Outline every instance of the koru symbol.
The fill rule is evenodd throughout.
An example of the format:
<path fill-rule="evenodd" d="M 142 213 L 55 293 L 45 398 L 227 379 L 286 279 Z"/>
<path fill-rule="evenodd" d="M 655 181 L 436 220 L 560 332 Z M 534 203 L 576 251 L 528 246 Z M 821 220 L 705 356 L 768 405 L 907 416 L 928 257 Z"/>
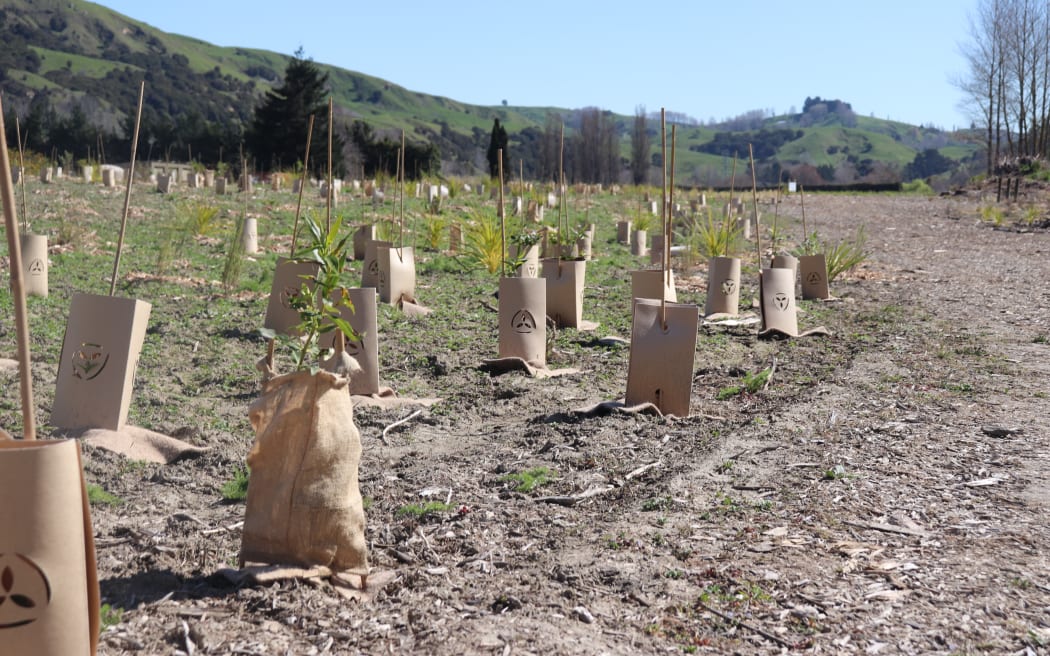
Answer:
<path fill-rule="evenodd" d="M 72 357 L 73 377 L 87 381 L 96 378 L 104 369 L 108 362 L 109 356 L 101 345 L 84 342 Z"/>
<path fill-rule="evenodd" d="M 534 316 L 526 309 L 521 309 L 512 317 L 511 324 L 516 333 L 529 334 L 536 330 L 537 325 Z"/>
<path fill-rule="evenodd" d="M 51 588 L 47 578 L 42 569 L 27 557 L 16 553 L 0 554 L 0 631 L 30 624 L 42 616 L 51 599 Z"/>
<path fill-rule="evenodd" d="M 736 281 L 733 279 L 726 279 L 721 286 L 723 295 L 728 296 L 732 295 L 736 289 Z"/>
<path fill-rule="evenodd" d="M 778 292 L 774 294 L 773 299 L 774 306 L 779 310 L 786 311 L 790 305 L 790 300 L 787 294 L 783 292 Z"/>
<path fill-rule="evenodd" d="M 29 274 L 35 276 L 41 276 L 44 272 L 44 268 L 43 261 L 39 258 L 35 258 L 29 263 L 28 270 Z"/>

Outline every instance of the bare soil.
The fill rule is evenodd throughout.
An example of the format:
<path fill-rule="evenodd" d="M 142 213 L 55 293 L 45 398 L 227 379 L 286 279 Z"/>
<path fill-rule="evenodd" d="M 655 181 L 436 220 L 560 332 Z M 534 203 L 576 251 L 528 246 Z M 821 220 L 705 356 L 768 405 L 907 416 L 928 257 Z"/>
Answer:
<path fill-rule="evenodd" d="M 1050 237 L 1046 231 L 997 230 L 978 221 L 976 194 L 932 199 L 905 196 L 808 196 L 806 220 L 825 237 L 846 238 L 863 223 L 872 253 L 866 264 L 831 286 L 838 302 L 801 302 L 801 328 L 825 325 L 832 336 L 761 342 L 754 327 L 701 329 L 710 339 L 696 354 L 691 418 L 616 415 L 594 418 L 575 416 L 571 409 L 624 395 L 628 349 L 597 345 L 593 339 L 610 331 L 570 336 L 551 363 L 583 369 L 576 377 L 535 380 L 516 373 L 492 377 L 476 367 L 495 350 L 495 317 L 479 305 L 444 327 L 424 319 L 380 336 L 385 378 L 407 396 L 437 396 L 445 400 L 380 439 L 383 429 L 412 410 L 357 409 L 364 450 L 361 475 L 372 565 L 394 576 L 366 602 L 348 601 L 322 580 L 236 587 L 218 572 L 236 564 L 244 505 L 222 501 L 218 490 L 243 462 L 253 437 L 243 416 L 257 391 L 249 360 L 223 360 L 234 381 L 189 380 L 185 368 L 136 390 L 136 405 L 177 406 L 183 423 L 151 426 L 215 448 L 203 457 L 166 466 L 137 463 L 85 446 L 87 477 L 125 501 L 93 509 L 103 601 L 124 614 L 103 633 L 101 654 L 593 654 L 706 653 L 720 654 L 1029 654 L 1050 653 L 1050 436 L 1047 414 L 1050 367 Z M 222 339 L 262 353 L 247 327 L 220 319 L 214 332 L 200 337 L 200 357 L 222 358 Z M 718 391 L 776 363 L 767 389 L 718 401 Z M 538 467 L 555 471 L 554 481 L 532 492 L 515 492 L 506 475 Z M 174 345 L 196 341 L 178 327 L 201 318 L 175 314 L 151 328 Z M 679 273 L 682 300 L 703 303 L 703 268 Z M 437 499 L 453 509 L 414 518 L 404 507 Z M 227 426 L 194 424 L 195 406 L 230 420 Z M 542 500 L 600 491 L 569 506 Z M 589 287 L 586 304 L 621 302 Z M 799 218 L 798 197 L 788 197 L 782 213 Z M 258 314 L 263 299 L 245 299 L 246 314 Z M 448 331 L 466 332 L 449 348 Z M 752 270 L 744 292 L 755 293 Z"/>

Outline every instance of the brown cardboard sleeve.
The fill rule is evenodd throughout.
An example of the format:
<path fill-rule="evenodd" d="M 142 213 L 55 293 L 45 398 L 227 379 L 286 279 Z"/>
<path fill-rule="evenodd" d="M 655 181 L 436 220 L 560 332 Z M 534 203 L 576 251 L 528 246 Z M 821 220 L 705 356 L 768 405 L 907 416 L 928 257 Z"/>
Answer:
<path fill-rule="evenodd" d="M 546 281 L 539 278 L 515 277 L 517 278 L 501 278 L 499 285 L 499 358 L 513 357 L 520 358 L 533 366 L 546 367 Z"/>
<path fill-rule="evenodd" d="M 298 335 L 297 327 L 300 322 L 299 314 L 289 305 L 289 297 L 301 291 L 304 281 L 312 288 L 312 283 L 305 276 L 311 278 L 316 275 L 318 268 L 316 264 L 307 262 L 298 262 L 284 258 L 278 258 L 263 325 L 281 334 Z"/>
<path fill-rule="evenodd" d="M 657 406 L 662 413 L 683 417 L 689 415 L 693 367 L 696 345 L 699 314 L 697 305 L 666 303 L 666 325 L 662 320 L 661 301 L 651 299 L 639 299 L 635 301 L 625 403 L 632 406 L 648 402 Z"/>
<path fill-rule="evenodd" d="M 709 263 L 707 286 L 707 296 L 705 304 L 704 315 L 722 314 L 735 315 L 739 314 L 739 302 L 741 262 L 739 258 L 723 257 L 712 257 Z"/>
<path fill-rule="evenodd" d="M 73 296 L 59 363 L 51 422 L 59 428 L 103 428 L 120 431 L 124 425 L 130 405 L 135 374 L 147 327 L 151 304 L 139 300 L 119 297 L 77 294 Z"/>

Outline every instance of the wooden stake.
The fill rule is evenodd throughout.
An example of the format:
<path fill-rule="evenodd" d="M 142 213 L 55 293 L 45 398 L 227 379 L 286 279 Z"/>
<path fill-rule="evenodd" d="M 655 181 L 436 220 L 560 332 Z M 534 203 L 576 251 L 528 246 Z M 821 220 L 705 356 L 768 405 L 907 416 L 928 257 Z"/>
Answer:
<path fill-rule="evenodd" d="M 758 264 L 761 268 L 762 253 L 761 236 L 757 206 L 757 183 L 755 169 L 755 164 L 753 154 L 753 146 L 749 142 L 749 157 L 751 169 L 752 185 L 752 191 L 754 211 L 756 236 L 758 256 Z"/>
<path fill-rule="evenodd" d="M 734 153 L 731 178 L 731 185 L 727 210 L 724 222 L 726 240 L 724 256 L 729 257 L 730 241 L 729 237 L 732 232 L 731 228 L 732 224 L 733 206 L 733 199 L 735 187 L 735 174 L 737 162 L 736 154 Z"/>
<path fill-rule="evenodd" d="M 499 202 L 497 214 L 500 221 L 501 245 L 501 277 L 506 277 L 506 238 L 505 221 L 504 198 L 503 171 L 503 150 L 501 148 L 497 150 L 497 156 L 499 180 Z"/>
<path fill-rule="evenodd" d="M 294 256 L 296 247 L 298 227 L 301 211 L 303 195 L 307 182 L 309 157 L 312 139 L 312 133 L 315 116 L 310 114 L 308 124 L 308 133 L 306 143 L 306 149 L 303 162 L 303 169 L 297 201 L 296 210 L 294 218 L 292 239 L 291 243 L 290 256 Z"/>
<path fill-rule="evenodd" d="M 667 155 L 666 132 L 666 115 L 665 108 L 661 107 L 661 158 L 662 180 L 661 205 L 661 217 L 662 229 L 666 232 L 667 190 Z M 664 330 L 667 330 L 665 293 L 661 289 L 661 324 Z M 665 269 L 667 264 L 665 260 L 664 265 Z M 666 245 L 666 234 L 664 240 Z"/>
<path fill-rule="evenodd" d="M 18 117 L 16 115 L 16 137 L 18 140 L 19 164 L 20 174 L 19 178 L 20 184 L 22 203 L 22 223 L 24 232 L 28 235 L 29 227 L 25 187 L 25 173 L 23 153 L 23 144 Z M 28 132 L 26 135 L 26 144 L 28 137 Z"/>
<path fill-rule="evenodd" d="M 777 232 L 778 229 L 777 225 L 778 221 L 779 199 L 781 190 L 781 183 L 778 179 L 774 205 L 775 208 L 772 226 L 772 240 L 771 249 L 772 253 L 771 258 L 776 256 L 776 241 L 778 233 Z"/>
<path fill-rule="evenodd" d="M 401 145 L 398 156 L 399 160 L 398 164 L 399 178 L 398 182 L 399 188 L 399 219 L 400 223 L 399 234 L 399 250 L 398 255 L 399 259 L 403 261 L 403 250 L 404 246 L 403 242 L 404 220 L 404 190 L 406 173 L 405 169 L 406 159 L 406 143 L 404 130 L 402 128 L 401 135 Z"/>
<path fill-rule="evenodd" d="M 671 267 L 671 239 L 673 232 L 673 214 L 675 179 L 676 130 L 676 125 L 672 123 L 671 141 L 670 180 L 668 197 L 667 220 L 665 225 L 664 246 L 664 282 L 665 288 L 670 287 L 671 281 L 670 277 Z M 662 293 L 660 298 L 665 298 L 666 295 Z"/>
<path fill-rule="evenodd" d="M 114 295 L 126 228 L 130 205 L 130 199 L 133 182 L 139 132 L 143 104 L 145 83 L 143 80 L 140 85 L 140 92 L 132 143 L 131 156 L 125 193 L 121 224 L 109 293 L 110 297 Z"/>
<path fill-rule="evenodd" d="M 326 232 L 331 232 L 331 213 L 334 194 L 333 185 L 333 100 L 330 96 L 328 106 L 328 124 L 327 147 L 328 164 L 327 173 L 326 214 Z"/>
<path fill-rule="evenodd" d="M 802 218 L 803 236 L 804 243 L 807 241 L 808 237 L 806 222 L 806 218 L 804 196 L 804 190 L 802 186 L 803 185 L 799 185 L 799 191 L 801 203 Z"/>
<path fill-rule="evenodd" d="M 23 422 L 23 440 L 36 440 L 36 434 L 27 313 L 24 287 L 22 278 L 23 274 L 22 261 L 15 208 L 14 190 L 10 175 L 11 170 L 6 137 L 6 130 L 3 119 L 2 97 L 0 100 L 0 179 L 0 200 L 2 200 L 9 254 L 10 265 L 11 287 L 14 304 L 17 337 Z"/>

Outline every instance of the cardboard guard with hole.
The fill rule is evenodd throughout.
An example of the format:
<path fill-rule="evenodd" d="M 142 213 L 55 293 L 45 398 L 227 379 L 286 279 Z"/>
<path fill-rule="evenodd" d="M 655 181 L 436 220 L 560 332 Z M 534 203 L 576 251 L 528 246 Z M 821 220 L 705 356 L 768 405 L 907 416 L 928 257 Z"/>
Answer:
<path fill-rule="evenodd" d="M 379 290 L 379 267 L 378 252 L 380 248 L 392 246 L 392 242 L 380 240 L 366 240 L 364 252 L 362 259 L 362 277 L 361 288 L 373 287 Z"/>
<path fill-rule="evenodd" d="M 546 367 L 546 318 L 547 310 L 546 297 L 547 289 L 545 280 L 539 278 L 518 277 L 514 278 L 501 278 L 499 283 L 498 342 L 499 358 L 519 358 L 536 367 Z"/>
<path fill-rule="evenodd" d="M 43 235 L 24 234 L 20 236 L 23 272 L 23 282 L 26 295 L 48 297 L 48 256 L 47 237 Z"/>
<path fill-rule="evenodd" d="M 693 368 L 699 319 L 699 314 L 697 305 L 666 303 L 666 329 L 661 320 L 661 301 L 652 299 L 636 299 L 634 308 L 625 402 L 628 407 L 651 402 L 663 413 L 683 417 L 689 414 Z"/>
<path fill-rule="evenodd" d="M 795 278 L 793 270 L 784 268 L 770 268 L 760 271 L 760 301 L 763 331 L 771 330 L 794 337 L 799 336 L 795 293 Z"/>
<path fill-rule="evenodd" d="M 645 256 L 649 254 L 648 241 L 648 235 L 647 230 L 635 230 L 630 241 L 631 254 L 635 256 Z"/>
<path fill-rule="evenodd" d="M 516 277 L 538 278 L 540 273 L 540 244 L 536 243 L 528 247 L 520 264 L 515 271 Z M 518 245 L 512 244 L 508 247 L 510 260 L 514 261 L 518 261 Z"/>
<path fill-rule="evenodd" d="M 59 363 L 51 423 L 58 428 L 102 428 L 119 431 L 124 427 L 130 405 L 136 368 L 146 332 L 151 304 L 136 299 L 82 294 L 73 295 Z"/>
<path fill-rule="evenodd" d="M 788 254 L 779 254 L 772 258 L 770 268 L 786 268 L 791 269 L 796 277 L 799 267 L 799 261 L 795 256 Z"/>
<path fill-rule="evenodd" d="M 825 300 L 830 298 L 827 270 L 826 258 L 824 254 L 802 256 L 799 260 L 799 267 L 801 275 L 801 286 L 802 298 L 807 300 L 814 299 Z"/>
<path fill-rule="evenodd" d="M 5 603 L 0 603 L 0 654 L 41 656 L 88 656 L 96 653 L 100 628 L 100 602 L 93 534 L 79 447 L 77 440 L 10 440 L 0 431 L 0 597 Z"/>
<path fill-rule="evenodd" d="M 242 233 L 242 244 L 243 252 L 250 255 L 258 253 L 258 226 L 257 219 L 253 217 L 247 217 L 244 221 Z"/>
<path fill-rule="evenodd" d="M 634 299 L 643 298 L 661 300 L 661 291 L 663 300 L 674 303 L 678 301 L 674 282 L 673 271 L 669 272 L 669 285 L 662 269 L 649 269 L 647 270 L 637 270 L 631 272 L 632 279 L 631 294 L 632 312 Z"/>
<path fill-rule="evenodd" d="M 376 249 L 376 254 L 378 265 L 378 282 L 377 286 L 380 302 L 397 305 L 404 299 L 411 301 L 415 299 L 415 287 L 416 279 L 414 249 L 410 247 L 381 246 Z"/>
<path fill-rule="evenodd" d="M 577 328 L 581 327 L 586 267 L 586 262 L 577 260 L 566 261 L 555 258 L 542 259 L 541 275 L 546 282 L 546 297 L 547 315 L 551 317 L 556 326 Z"/>
<path fill-rule="evenodd" d="M 617 242 L 621 244 L 630 245 L 631 241 L 631 234 L 632 222 L 629 220 L 624 220 L 616 222 L 617 234 Z"/>
<path fill-rule="evenodd" d="M 265 328 L 271 329 L 280 334 L 296 335 L 300 319 L 298 312 L 289 305 L 289 297 L 301 291 L 304 282 L 312 286 L 308 279 L 316 275 L 318 267 L 315 263 L 294 261 L 286 258 L 278 258 L 263 324 Z"/>
<path fill-rule="evenodd" d="M 353 246 L 353 259 L 359 261 L 365 258 L 365 250 L 368 241 L 375 239 L 376 233 L 376 229 L 374 225 L 369 224 L 360 226 L 354 232 L 352 240 Z"/>
<path fill-rule="evenodd" d="M 355 373 L 351 378 L 349 389 L 351 395 L 375 395 L 380 393 L 379 376 L 378 341 L 377 301 L 375 288 L 346 288 L 353 310 L 340 306 L 341 318 L 349 322 L 355 331 L 362 336 L 361 341 L 346 340 L 345 345 L 346 352 L 357 361 L 361 368 L 360 372 Z M 342 290 L 336 290 L 333 294 L 333 301 L 337 300 Z M 334 348 L 335 333 L 333 332 L 331 344 Z"/>
<path fill-rule="evenodd" d="M 741 262 L 740 258 L 724 257 L 712 257 L 709 263 L 707 286 L 707 294 L 704 311 L 704 316 L 719 314 L 735 315 L 739 314 L 739 305 Z"/>

